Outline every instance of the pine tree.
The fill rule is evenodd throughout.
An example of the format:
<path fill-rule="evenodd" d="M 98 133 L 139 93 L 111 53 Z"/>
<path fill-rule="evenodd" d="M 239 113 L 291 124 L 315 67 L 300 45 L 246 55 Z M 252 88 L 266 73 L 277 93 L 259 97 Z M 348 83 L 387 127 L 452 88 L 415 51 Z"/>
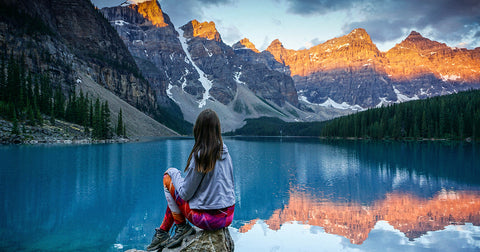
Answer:
<path fill-rule="evenodd" d="M 17 89 L 19 85 L 20 79 L 20 73 L 19 66 L 16 61 L 14 61 L 12 54 L 8 63 L 7 71 L 6 88 L 6 100 L 7 102 L 11 102 L 16 106 L 19 102 L 19 92 L 17 92 Z"/>
<path fill-rule="evenodd" d="M 461 114 L 459 115 L 458 124 L 458 135 L 460 139 L 464 139 L 464 119 L 463 114 Z"/>
<path fill-rule="evenodd" d="M 426 120 L 426 114 L 424 110 L 423 112 L 421 122 L 421 134 L 423 138 L 426 138 L 428 135 L 428 128 Z"/>
<path fill-rule="evenodd" d="M 30 73 L 26 76 L 26 80 L 25 89 L 26 89 L 25 96 L 26 101 L 25 106 L 28 107 L 28 106 L 33 104 L 33 98 L 32 81 L 32 76 Z"/>
<path fill-rule="evenodd" d="M 35 109 L 34 115 L 35 113 L 35 118 L 36 122 L 40 125 L 43 125 L 43 119 L 40 111 L 38 107 L 38 105 Z"/>
<path fill-rule="evenodd" d="M 110 110 L 108 105 L 108 101 L 105 101 L 105 102 L 102 107 L 102 136 L 105 140 L 106 139 L 110 138 L 111 134 L 111 129 L 110 122 L 111 124 L 110 114 Z"/>
<path fill-rule="evenodd" d="M 19 135 L 20 133 L 18 125 L 17 115 L 15 114 L 17 114 L 15 109 L 14 108 L 13 117 L 13 127 L 11 133 L 13 135 Z"/>
<path fill-rule="evenodd" d="M 57 88 L 55 91 L 54 96 L 54 113 L 55 117 L 60 118 L 64 118 L 65 114 L 65 98 L 62 93 L 61 90 L 61 88 Z"/>
<path fill-rule="evenodd" d="M 101 119 L 102 121 L 101 114 L 101 107 L 100 102 L 98 97 L 95 102 L 94 108 L 93 111 L 93 119 L 92 117 L 93 125 L 93 130 L 92 134 L 94 138 L 98 138 L 97 139 L 101 137 Z"/>
<path fill-rule="evenodd" d="M 51 125 L 55 125 L 55 119 L 54 110 L 54 106 L 51 106 L 50 113 L 50 123 Z"/>
<path fill-rule="evenodd" d="M 123 134 L 123 118 L 122 111 L 121 108 L 118 114 L 117 125 L 116 132 L 117 136 L 122 136 Z"/>
<path fill-rule="evenodd" d="M 27 117 L 27 119 L 29 123 L 31 126 L 35 126 L 36 124 L 36 119 L 34 114 L 34 110 L 33 110 L 31 105 L 29 104 L 26 109 Z"/>
<path fill-rule="evenodd" d="M 93 105 L 93 101 L 89 101 L 89 126 L 93 128 L 94 122 L 93 123 L 94 112 Z"/>
<path fill-rule="evenodd" d="M 5 77 L 6 63 L 5 53 L 2 53 L 1 55 L 0 62 L 1 60 L 0 71 L 0 101 L 6 101 L 6 79 Z"/>

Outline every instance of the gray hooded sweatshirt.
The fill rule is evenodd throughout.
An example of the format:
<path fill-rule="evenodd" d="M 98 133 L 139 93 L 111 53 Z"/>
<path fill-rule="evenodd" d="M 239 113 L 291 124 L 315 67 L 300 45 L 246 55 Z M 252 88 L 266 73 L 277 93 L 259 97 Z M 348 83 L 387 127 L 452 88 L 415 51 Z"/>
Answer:
<path fill-rule="evenodd" d="M 205 174 L 200 172 L 196 171 L 194 157 L 191 161 L 186 173 L 185 179 L 181 176 L 181 172 L 175 168 L 169 168 L 166 172 L 171 178 L 174 186 L 179 195 L 183 200 L 188 201 L 191 209 L 199 209 L 206 210 L 226 208 L 235 204 L 235 198 L 232 161 L 230 155 L 229 155 L 227 146 L 223 143 L 223 151 L 220 159 L 216 161 L 214 170 Z"/>

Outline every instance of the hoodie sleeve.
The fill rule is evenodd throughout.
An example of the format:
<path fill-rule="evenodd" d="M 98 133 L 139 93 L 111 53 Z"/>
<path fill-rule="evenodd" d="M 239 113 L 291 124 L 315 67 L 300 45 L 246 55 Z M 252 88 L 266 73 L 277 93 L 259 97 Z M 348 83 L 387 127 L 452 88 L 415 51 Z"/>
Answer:
<path fill-rule="evenodd" d="M 193 160 L 192 161 L 188 169 L 187 169 L 185 178 L 181 177 L 181 172 L 177 169 L 173 168 L 169 168 L 165 173 L 166 173 L 171 177 L 173 185 L 178 192 L 180 197 L 185 201 L 189 201 L 195 194 L 203 178 L 204 174 L 199 172 L 195 170 L 195 164 Z"/>

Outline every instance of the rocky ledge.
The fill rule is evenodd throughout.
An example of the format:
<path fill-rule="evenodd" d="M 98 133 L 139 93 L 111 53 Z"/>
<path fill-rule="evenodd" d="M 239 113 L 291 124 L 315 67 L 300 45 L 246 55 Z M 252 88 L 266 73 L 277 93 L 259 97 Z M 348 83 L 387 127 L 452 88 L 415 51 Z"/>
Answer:
<path fill-rule="evenodd" d="M 187 237 L 183 239 L 181 246 L 176 248 L 170 249 L 165 248 L 160 252 L 187 252 L 206 251 L 210 251 L 229 252 L 234 251 L 234 243 L 229 231 L 228 228 L 224 228 L 214 231 L 210 231 L 202 230 L 198 228 L 194 227 L 196 230 L 195 234 Z M 125 252 L 146 252 L 143 250 L 130 249 Z"/>

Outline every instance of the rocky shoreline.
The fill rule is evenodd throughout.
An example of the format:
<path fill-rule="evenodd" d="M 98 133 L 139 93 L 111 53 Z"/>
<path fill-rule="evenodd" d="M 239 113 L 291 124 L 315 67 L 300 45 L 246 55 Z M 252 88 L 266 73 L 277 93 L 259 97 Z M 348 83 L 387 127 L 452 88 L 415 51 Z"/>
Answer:
<path fill-rule="evenodd" d="M 83 144 L 106 143 L 123 143 L 133 141 L 128 138 L 115 138 L 103 140 L 93 139 L 90 137 L 88 133 L 86 134 L 83 126 L 78 125 L 59 120 L 55 120 L 53 125 L 46 117 L 42 126 L 33 126 L 29 125 L 24 122 L 18 122 L 18 128 L 19 134 L 12 134 L 14 126 L 12 122 L 0 118 L 0 144 L 6 145 L 11 144 Z"/>

